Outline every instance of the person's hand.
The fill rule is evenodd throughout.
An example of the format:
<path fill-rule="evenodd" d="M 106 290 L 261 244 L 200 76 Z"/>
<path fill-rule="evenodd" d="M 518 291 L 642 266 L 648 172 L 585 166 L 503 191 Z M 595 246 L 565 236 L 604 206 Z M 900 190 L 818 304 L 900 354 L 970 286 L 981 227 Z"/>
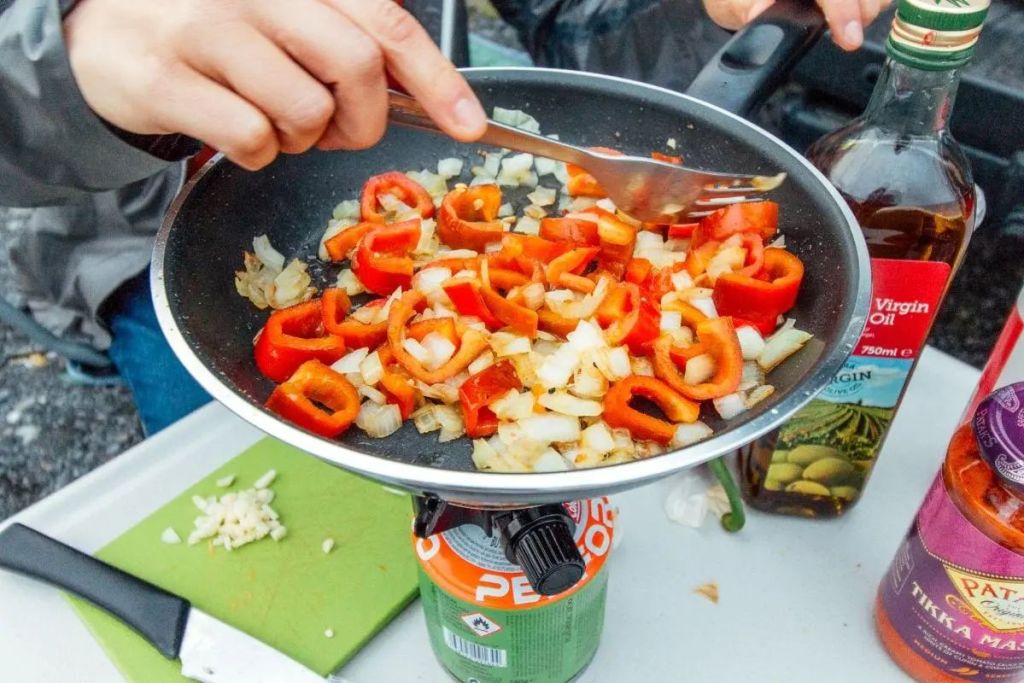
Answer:
<path fill-rule="evenodd" d="M 834 41 L 843 49 L 849 51 L 858 49 L 863 44 L 863 29 L 891 4 L 891 0 L 816 0 L 824 13 L 833 36 Z M 706 11 L 713 21 L 724 28 L 734 30 L 751 21 L 773 4 L 775 0 L 703 0 Z"/>
<path fill-rule="evenodd" d="M 471 89 L 412 16 L 389 0 L 81 0 L 63 22 L 71 69 L 85 100 L 98 115 L 117 127 L 139 134 L 181 133 L 200 139 L 247 169 L 262 168 L 280 152 L 298 153 L 315 146 L 324 149 L 360 149 L 376 144 L 386 128 L 388 74 L 415 96 L 447 134 L 467 142 L 482 134 L 486 116 Z"/>

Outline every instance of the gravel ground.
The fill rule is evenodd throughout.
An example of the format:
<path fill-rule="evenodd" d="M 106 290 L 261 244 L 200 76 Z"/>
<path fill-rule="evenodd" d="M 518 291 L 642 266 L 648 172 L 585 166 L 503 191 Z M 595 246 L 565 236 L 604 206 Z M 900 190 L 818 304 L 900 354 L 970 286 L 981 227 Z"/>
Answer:
<path fill-rule="evenodd" d="M 0 520 L 101 465 L 144 437 L 127 388 L 120 386 L 85 386 L 69 380 L 62 359 L 44 355 L 26 339 L 0 323 Z M 944 350 L 974 365 L 982 364 L 1024 275 L 1024 214 L 1000 234 L 993 225 L 976 237 L 931 340 Z M 515 32 L 499 20 L 484 0 L 471 0 L 470 25 L 479 43 L 519 48 Z M 0 291 L 9 298 L 14 298 L 11 274 L 3 244 L 23 224 L 25 211 L 0 208 Z"/>

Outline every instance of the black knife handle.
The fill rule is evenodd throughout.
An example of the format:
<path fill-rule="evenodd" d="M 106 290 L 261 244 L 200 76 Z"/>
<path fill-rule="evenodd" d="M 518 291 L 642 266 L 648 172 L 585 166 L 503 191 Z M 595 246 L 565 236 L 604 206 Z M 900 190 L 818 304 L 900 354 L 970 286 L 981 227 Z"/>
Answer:
<path fill-rule="evenodd" d="M 153 645 L 167 658 L 173 659 L 178 656 L 191 604 L 185 600 L 21 524 L 14 523 L 0 533 L 0 567 L 41 580 L 68 591 L 110 613 L 132 628 Z"/>
<path fill-rule="evenodd" d="M 763 103 L 772 92 L 781 84 L 796 63 L 815 43 L 824 31 L 825 17 L 812 0 L 778 0 L 752 22 L 738 31 L 705 66 L 686 90 L 687 94 L 745 117 Z"/>

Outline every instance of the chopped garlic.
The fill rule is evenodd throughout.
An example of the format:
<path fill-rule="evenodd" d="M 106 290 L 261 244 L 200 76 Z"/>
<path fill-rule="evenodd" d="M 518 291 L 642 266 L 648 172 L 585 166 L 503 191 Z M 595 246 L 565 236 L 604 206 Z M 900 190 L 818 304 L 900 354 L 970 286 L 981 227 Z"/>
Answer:
<path fill-rule="evenodd" d="M 267 489 L 274 481 L 277 475 L 276 469 L 271 469 L 254 482 L 254 488 L 258 490 L 263 489 Z"/>
<path fill-rule="evenodd" d="M 234 482 L 236 478 L 234 474 L 230 474 L 216 480 L 216 485 L 221 488 L 226 488 L 231 486 Z"/>
<path fill-rule="evenodd" d="M 168 544 L 180 544 L 182 540 L 175 530 L 169 526 L 161 533 L 161 542 Z"/>
<path fill-rule="evenodd" d="M 324 632 L 324 636 L 329 639 L 334 637 L 334 633 L 333 629 L 329 628 L 326 628 Z"/>
<path fill-rule="evenodd" d="M 324 554 L 329 554 L 335 545 L 335 541 L 331 538 L 326 538 L 322 543 L 321 548 Z"/>

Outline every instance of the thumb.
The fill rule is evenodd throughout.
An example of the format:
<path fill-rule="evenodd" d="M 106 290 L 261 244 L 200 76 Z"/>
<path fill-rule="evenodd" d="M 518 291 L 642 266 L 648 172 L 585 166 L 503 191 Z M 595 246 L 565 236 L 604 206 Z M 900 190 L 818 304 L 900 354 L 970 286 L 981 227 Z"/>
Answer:
<path fill-rule="evenodd" d="M 751 0 L 703 0 L 704 8 L 711 20 L 724 29 L 736 30 L 746 23 L 749 11 Z M 761 3 L 767 0 L 756 0 Z"/>

